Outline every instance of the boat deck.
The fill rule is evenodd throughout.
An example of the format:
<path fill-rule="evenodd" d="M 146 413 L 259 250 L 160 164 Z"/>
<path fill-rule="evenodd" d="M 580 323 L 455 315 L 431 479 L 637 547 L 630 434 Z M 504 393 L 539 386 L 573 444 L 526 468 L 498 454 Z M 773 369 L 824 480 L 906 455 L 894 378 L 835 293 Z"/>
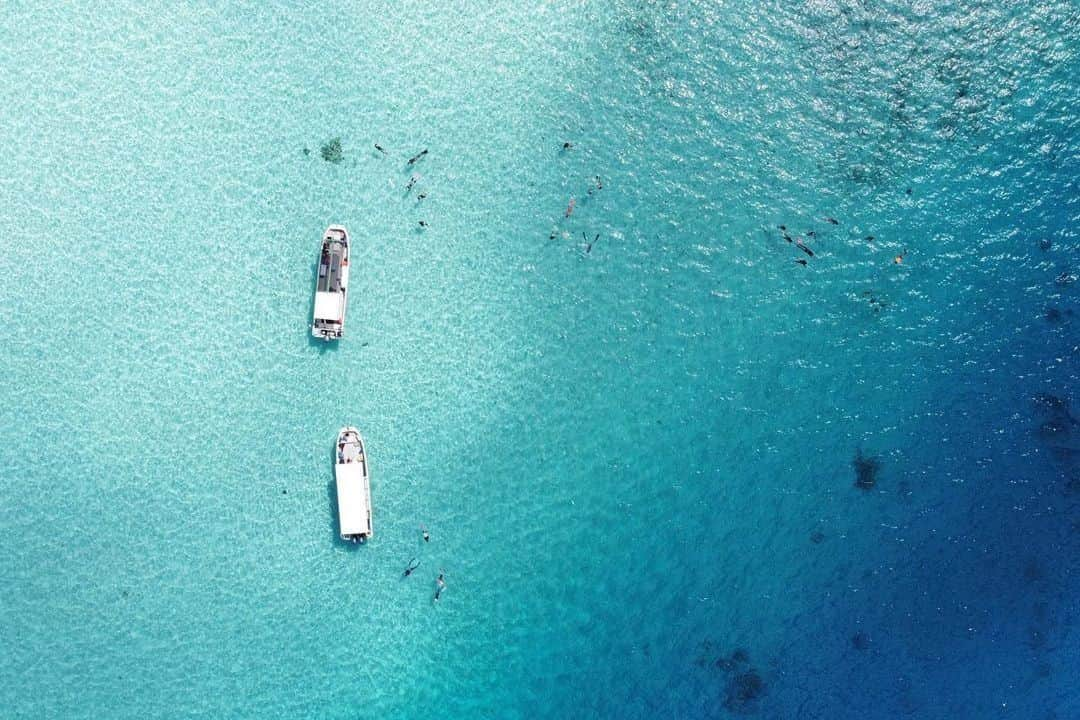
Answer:
<path fill-rule="evenodd" d="M 342 292 L 342 265 L 345 258 L 346 247 L 342 241 L 332 240 L 324 243 L 319 266 L 317 288 L 317 292 Z"/>

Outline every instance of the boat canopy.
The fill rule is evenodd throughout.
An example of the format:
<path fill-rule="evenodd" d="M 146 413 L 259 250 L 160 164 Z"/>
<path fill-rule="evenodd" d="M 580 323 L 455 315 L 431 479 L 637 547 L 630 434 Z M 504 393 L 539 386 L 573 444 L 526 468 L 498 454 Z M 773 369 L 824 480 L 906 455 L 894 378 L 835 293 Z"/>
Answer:
<path fill-rule="evenodd" d="M 314 318 L 318 320 L 326 320 L 336 322 L 341 322 L 343 315 L 343 304 L 344 296 L 342 293 L 328 292 L 317 292 L 315 298 Z"/>
<path fill-rule="evenodd" d="M 372 532 L 371 521 L 370 497 L 368 487 L 368 481 L 365 475 L 365 461 L 338 464 L 336 470 L 337 475 L 336 480 L 340 529 L 342 537 L 353 535 L 369 536 Z"/>

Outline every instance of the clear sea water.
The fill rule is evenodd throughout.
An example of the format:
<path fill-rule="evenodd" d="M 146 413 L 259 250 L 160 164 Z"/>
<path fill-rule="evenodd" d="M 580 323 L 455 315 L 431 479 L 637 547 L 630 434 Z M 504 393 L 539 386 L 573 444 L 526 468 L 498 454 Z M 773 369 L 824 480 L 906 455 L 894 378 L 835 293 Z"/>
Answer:
<path fill-rule="evenodd" d="M 0 11 L 0 559 L 0 716 L 7 718 L 794 718 L 1080 718 L 1080 401 L 1078 208 L 1080 164 L 1080 8 L 1068 0 L 1005 2 L 587 2 L 47 3 L 9 0 Z M 358 549 L 337 540 L 331 456 L 336 429 L 349 422 L 363 429 L 372 463 L 376 538 Z M 342 222 L 355 238 L 348 334 L 336 347 L 308 340 L 315 261 L 323 228 Z M 855 458 L 878 463 L 873 488 L 856 488 Z M 324 161 L 320 148 L 340 137 L 342 161 Z M 439 604 L 431 601 L 440 568 L 448 586 Z"/>

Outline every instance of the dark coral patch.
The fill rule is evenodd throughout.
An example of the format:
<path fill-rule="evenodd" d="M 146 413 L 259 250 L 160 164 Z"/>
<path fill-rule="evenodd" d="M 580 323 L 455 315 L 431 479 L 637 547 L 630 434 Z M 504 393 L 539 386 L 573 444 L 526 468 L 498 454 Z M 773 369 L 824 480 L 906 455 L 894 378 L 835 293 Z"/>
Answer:
<path fill-rule="evenodd" d="M 743 714 L 753 713 L 756 709 L 757 703 L 765 694 L 766 689 L 764 680 L 756 670 L 751 669 L 732 676 L 725 689 L 724 707 L 731 712 Z"/>
<path fill-rule="evenodd" d="M 343 161 L 343 148 L 340 138 L 334 138 L 321 146 L 320 152 L 323 159 L 328 162 L 339 164 Z"/>
<path fill-rule="evenodd" d="M 876 458 L 862 455 L 861 449 L 858 449 L 852 463 L 856 474 L 855 486 L 864 490 L 870 490 L 876 485 L 877 475 L 881 467 L 880 463 Z"/>

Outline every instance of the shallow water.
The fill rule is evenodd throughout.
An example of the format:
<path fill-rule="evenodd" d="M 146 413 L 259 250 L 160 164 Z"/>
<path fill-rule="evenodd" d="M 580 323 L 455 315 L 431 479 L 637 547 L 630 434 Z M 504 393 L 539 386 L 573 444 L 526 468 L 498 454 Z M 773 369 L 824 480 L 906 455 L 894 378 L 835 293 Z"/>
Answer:
<path fill-rule="evenodd" d="M 0 564 L 0 714 L 10 717 L 653 717 L 1071 717 L 1080 713 L 1075 686 L 1080 480 L 1077 304 L 1077 262 L 1078 12 L 1070 2 L 868 5 L 619 1 L 608 7 L 466 3 L 218 8 L 13 4 L 0 14 L 0 121 L 9 143 L 0 158 L 0 525 L 8 550 Z M 336 541 L 331 444 L 345 422 L 364 431 L 372 464 L 376 538 L 360 549 Z M 350 227 L 355 249 L 347 338 L 334 347 L 308 340 L 318 237 L 331 221 Z M 855 488 L 857 453 L 881 464 L 871 490 Z M 324 162 L 319 148 L 340 137 L 343 161 Z M 779 224 L 814 250 L 813 258 L 784 241 Z M 449 584 L 441 603 L 430 602 L 440 568 Z"/>

